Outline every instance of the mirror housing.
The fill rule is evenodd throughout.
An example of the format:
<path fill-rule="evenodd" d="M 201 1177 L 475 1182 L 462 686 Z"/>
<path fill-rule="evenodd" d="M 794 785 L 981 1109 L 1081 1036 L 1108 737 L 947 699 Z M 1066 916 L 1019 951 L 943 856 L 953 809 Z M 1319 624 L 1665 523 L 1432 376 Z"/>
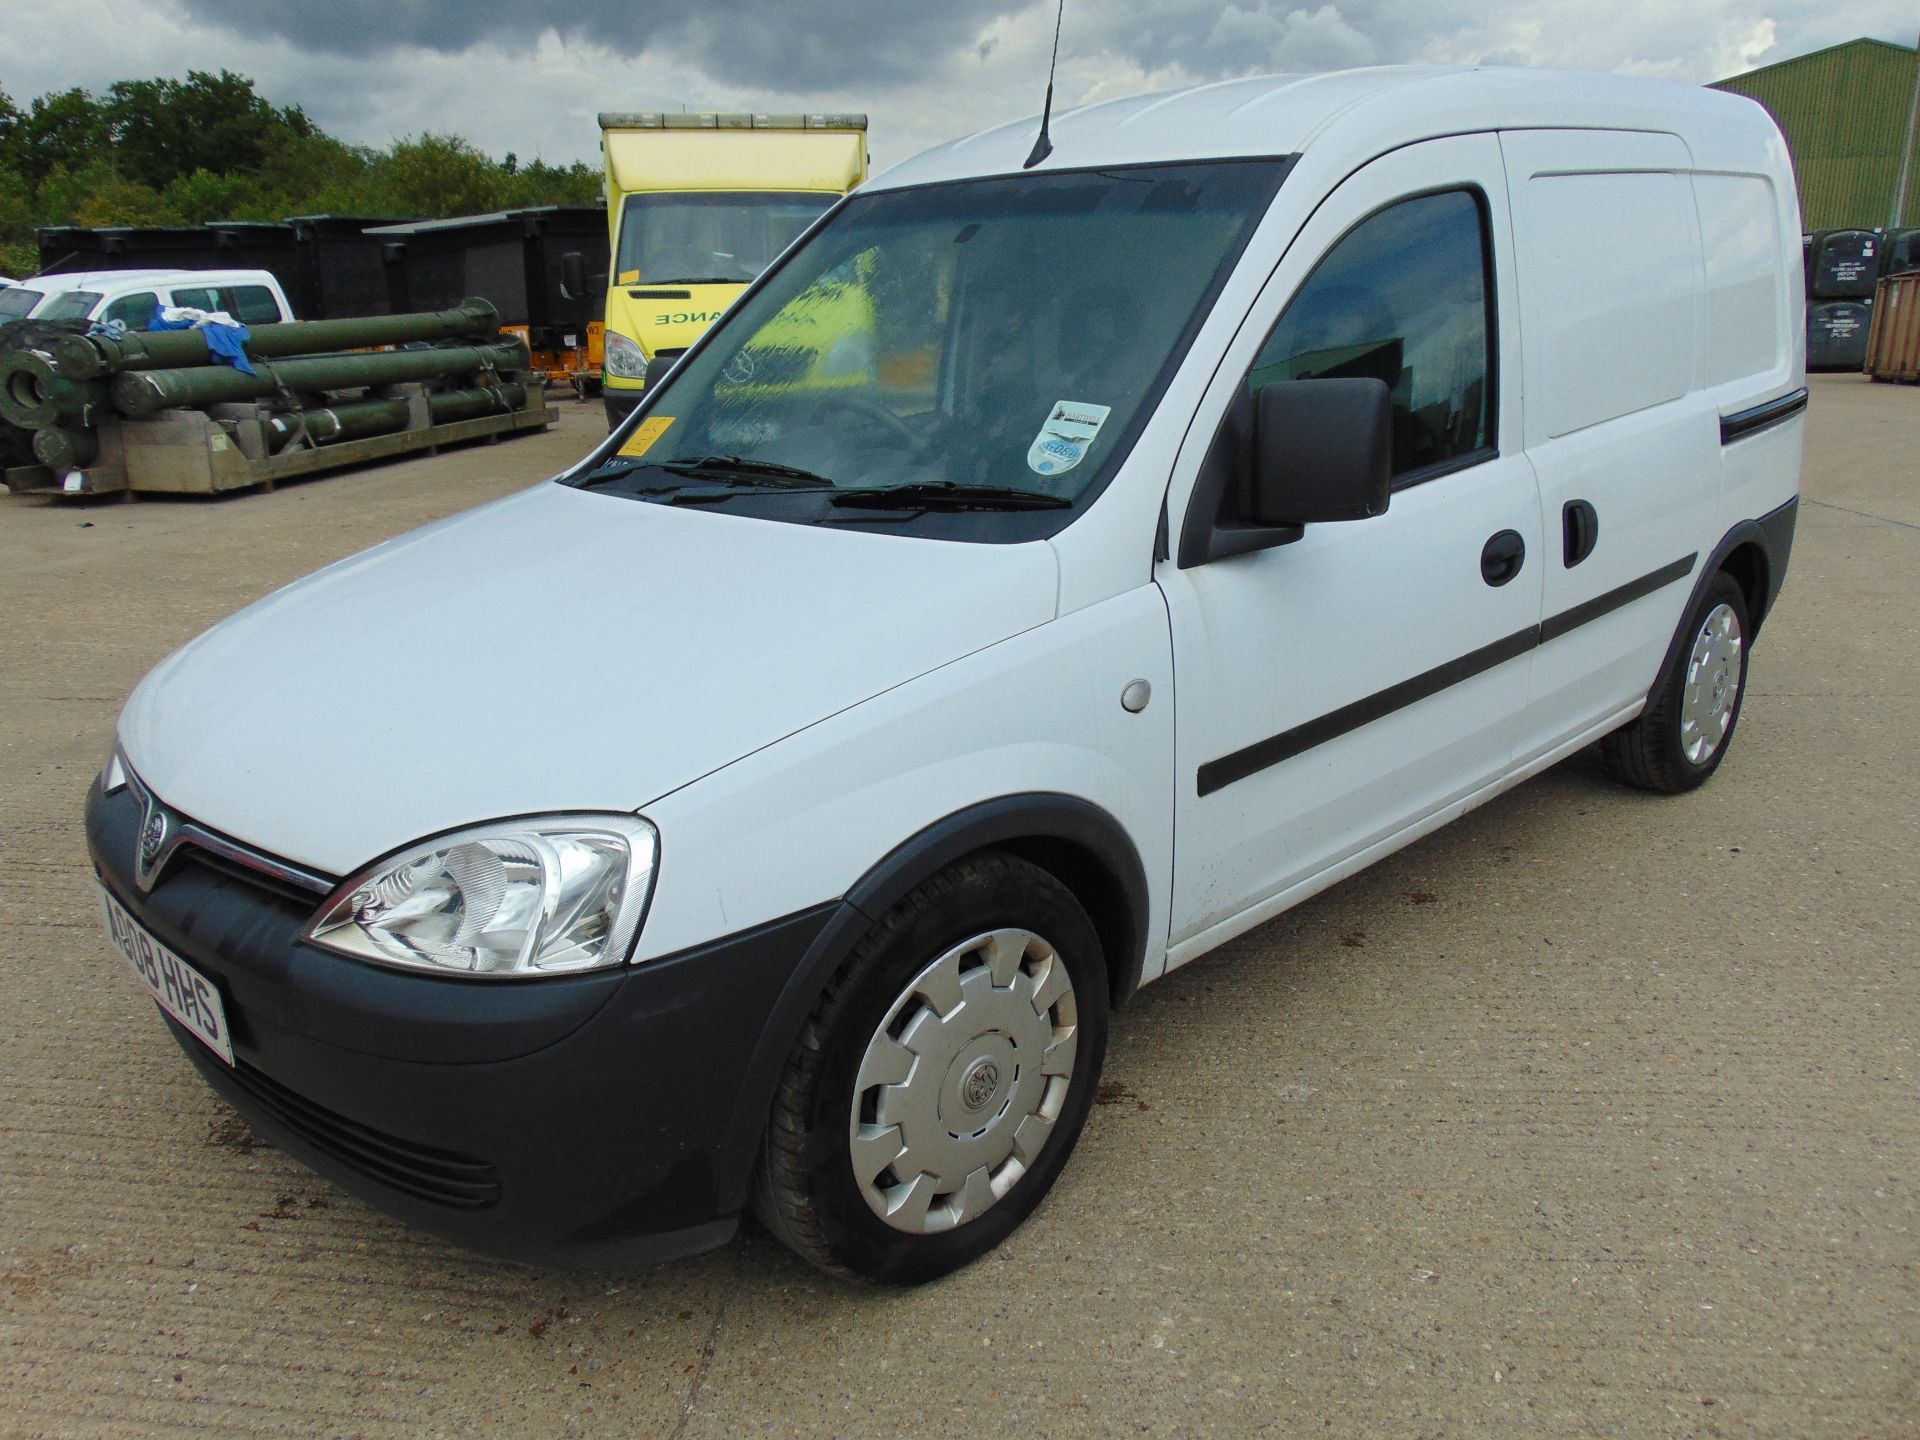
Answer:
<path fill-rule="evenodd" d="M 1251 518 L 1262 526 L 1280 527 L 1369 518 L 1386 512 L 1390 497 L 1392 434 L 1389 386 L 1377 378 L 1318 378 L 1275 382 L 1260 388 L 1255 397 Z"/>
<path fill-rule="evenodd" d="M 570 300 L 586 299 L 583 258 L 579 251 L 563 253 L 560 263 L 560 287 L 563 298 Z"/>

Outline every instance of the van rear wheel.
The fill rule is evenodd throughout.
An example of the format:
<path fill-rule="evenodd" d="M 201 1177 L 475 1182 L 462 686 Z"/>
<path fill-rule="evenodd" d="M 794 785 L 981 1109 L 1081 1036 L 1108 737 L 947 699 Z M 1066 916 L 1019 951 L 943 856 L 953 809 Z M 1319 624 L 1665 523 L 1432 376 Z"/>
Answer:
<path fill-rule="evenodd" d="M 1698 787 L 1716 771 L 1731 743 L 1744 697 L 1748 663 L 1749 619 L 1743 590 L 1731 576 L 1721 571 L 1707 587 L 1689 613 L 1672 660 L 1642 716 L 1602 740 L 1602 752 L 1612 772 L 1623 782 L 1661 793 L 1681 793 Z"/>
<path fill-rule="evenodd" d="M 868 934 L 827 989 L 796 1042 L 776 1097 L 756 1188 L 756 1209 L 766 1227 L 804 1258 L 828 1272 L 893 1283 L 930 1280 L 978 1259 L 1012 1232 L 1043 1198 L 1072 1152 L 1094 1097 L 1107 1034 L 1108 986 L 1098 935 L 1077 899 L 1051 873 L 1011 855 L 991 851 L 958 863 L 910 892 Z"/>

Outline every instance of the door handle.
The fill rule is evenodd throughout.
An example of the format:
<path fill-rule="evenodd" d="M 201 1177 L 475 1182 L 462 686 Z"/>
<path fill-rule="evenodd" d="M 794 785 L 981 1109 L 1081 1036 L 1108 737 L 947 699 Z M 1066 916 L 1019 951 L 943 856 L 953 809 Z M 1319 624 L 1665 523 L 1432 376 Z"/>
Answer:
<path fill-rule="evenodd" d="M 1525 554 L 1524 540 L 1518 531 L 1508 529 L 1499 532 L 1488 539 L 1481 553 L 1481 572 L 1483 580 L 1490 586 L 1499 587 L 1509 582 L 1519 574 L 1523 566 Z"/>
<path fill-rule="evenodd" d="M 1582 499 L 1567 501 L 1563 508 L 1563 562 L 1567 569 L 1577 565 L 1591 554 L 1597 542 L 1598 532 L 1597 512 L 1592 504 Z"/>

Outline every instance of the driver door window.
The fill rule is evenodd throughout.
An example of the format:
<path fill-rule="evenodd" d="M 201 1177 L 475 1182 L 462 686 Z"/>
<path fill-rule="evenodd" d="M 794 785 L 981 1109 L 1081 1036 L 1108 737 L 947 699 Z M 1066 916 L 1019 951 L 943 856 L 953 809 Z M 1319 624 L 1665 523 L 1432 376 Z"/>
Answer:
<path fill-rule="evenodd" d="M 1482 204 L 1471 191 L 1455 190 L 1401 201 L 1361 221 L 1330 250 L 1289 303 L 1247 375 L 1248 395 L 1269 383 L 1315 377 L 1361 377 L 1382 379 L 1390 390 L 1393 422 L 1393 474 L 1396 487 L 1492 454 L 1491 353 L 1487 239 Z"/>

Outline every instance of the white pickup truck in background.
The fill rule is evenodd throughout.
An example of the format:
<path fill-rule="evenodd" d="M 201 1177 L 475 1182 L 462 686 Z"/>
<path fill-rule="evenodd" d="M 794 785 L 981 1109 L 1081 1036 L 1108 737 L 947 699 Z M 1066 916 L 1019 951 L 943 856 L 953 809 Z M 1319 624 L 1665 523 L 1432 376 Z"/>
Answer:
<path fill-rule="evenodd" d="M 119 321 L 131 330 L 143 330 L 159 307 L 187 307 L 211 312 L 224 311 L 246 326 L 294 320 L 293 311 L 277 279 L 268 271 L 257 269 L 190 270 L 175 269 L 131 269 L 55 273 L 15 282 L 0 291 L 0 323 L 16 319 Z"/>

